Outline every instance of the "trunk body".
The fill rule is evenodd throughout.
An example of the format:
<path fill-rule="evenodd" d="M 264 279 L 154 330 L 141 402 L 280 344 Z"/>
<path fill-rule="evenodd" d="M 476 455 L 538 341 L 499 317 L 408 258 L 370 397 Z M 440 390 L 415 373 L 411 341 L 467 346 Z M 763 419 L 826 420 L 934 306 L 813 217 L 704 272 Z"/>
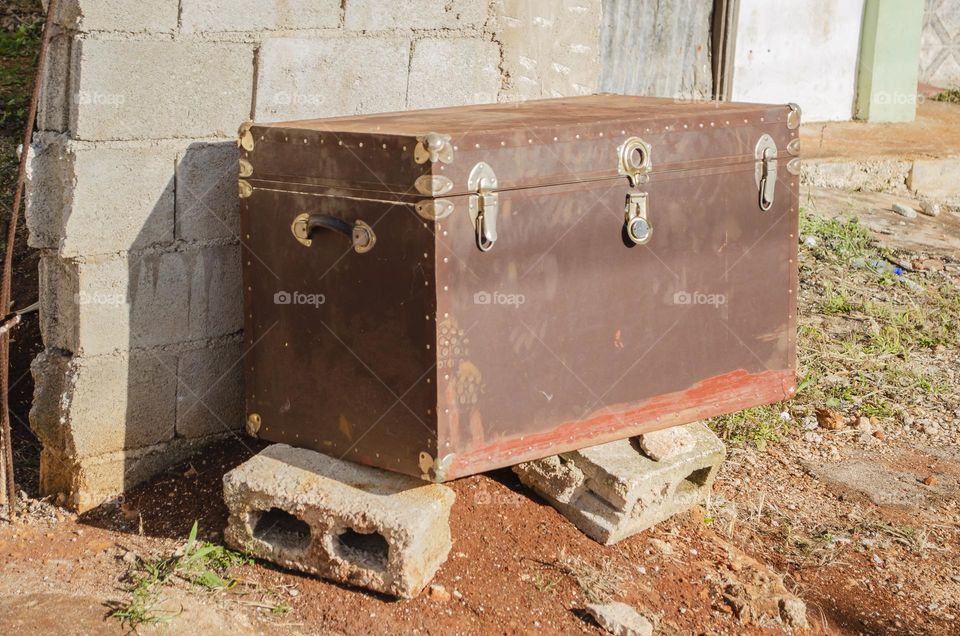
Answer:
<path fill-rule="evenodd" d="M 721 103 L 677 103 L 671 100 L 602 95 L 589 97 L 249 126 L 241 130 L 241 178 L 248 429 L 259 436 L 438 482 L 787 398 L 795 392 L 796 249 L 798 225 L 796 159 L 799 113 L 795 107 Z M 361 220 L 363 250 L 331 228 L 332 219 L 355 229 Z M 296 221 L 312 214 L 327 218 L 305 234 L 310 246 L 296 238 Z M 627 228 L 640 215 L 633 237 L 649 239 L 637 245 Z"/>

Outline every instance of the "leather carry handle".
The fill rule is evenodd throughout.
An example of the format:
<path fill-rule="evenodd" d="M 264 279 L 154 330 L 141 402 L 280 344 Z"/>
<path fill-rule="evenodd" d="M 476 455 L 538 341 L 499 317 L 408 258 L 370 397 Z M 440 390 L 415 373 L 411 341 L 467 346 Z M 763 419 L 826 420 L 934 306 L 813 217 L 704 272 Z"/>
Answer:
<path fill-rule="evenodd" d="M 291 226 L 291 231 L 297 241 L 308 247 L 312 245 L 312 237 L 315 232 L 321 230 L 330 230 L 350 238 L 354 249 L 358 253 L 366 253 L 372 249 L 376 241 L 376 237 L 371 227 L 360 219 L 351 224 L 339 218 L 320 214 L 300 213 L 294 220 Z"/>

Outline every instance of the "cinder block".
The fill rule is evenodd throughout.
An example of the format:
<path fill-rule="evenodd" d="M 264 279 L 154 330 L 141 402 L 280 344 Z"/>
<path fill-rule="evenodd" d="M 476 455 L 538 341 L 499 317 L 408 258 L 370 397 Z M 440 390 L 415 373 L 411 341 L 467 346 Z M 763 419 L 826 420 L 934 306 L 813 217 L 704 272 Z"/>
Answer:
<path fill-rule="evenodd" d="M 179 357 L 177 397 L 176 430 L 178 436 L 191 438 L 243 429 L 243 348 L 241 342 L 236 342 L 181 352 Z"/>
<path fill-rule="evenodd" d="M 321 39 L 284 38 L 263 41 L 259 56 L 255 120 L 271 121 L 313 118 L 402 110 L 405 105 L 410 44 L 408 40 L 391 38 L 353 37 Z"/>
<path fill-rule="evenodd" d="M 148 2 L 131 2 L 127 0 L 63 0 L 59 3 L 57 20 L 59 24 L 73 30 L 88 31 L 157 32 L 163 33 L 176 31 L 178 21 L 178 0 L 152 0 Z"/>
<path fill-rule="evenodd" d="M 181 29 L 183 33 L 204 32 L 256 31 L 283 29 L 314 29 L 336 27 L 340 25 L 340 0 L 182 0 L 181 19 Z"/>
<path fill-rule="evenodd" d="M 71 73 L 72 95 L 70 129 L 76 138 L 86 140 L 143 139 L 199 137 L 234 137 L 238 123 L 250 118 L 253 82 L 253 44 L 202 41 L 106 40 L 83 39 L 75 42 Z"/>
<path fill-rule="evenodd" d="M 685 427 L 695 441 L 693 448 L 660 461 L 651 460 L 642 453 L 636 440 L 622 440 L 518 465 L 513 469 L 523 483 L 534 490 L 586 534 L 598 542 L 609 545 L 640 532 L 704 500 L 709 492 L 725 453 L 723 443 L 703 424 L 695 423 Z"/>
<path fill-rule="evenodd" d="M 67 35 L 59 34 L 51 38 L 46 58 L 44 75 L 38 107 L 37 116 L 37 125 L 39 130 L 44 131 L 62 132 L 66 131 L 69 123 L 68 94 L 70 83 L 70 57 L 73 38 Z"/>
<path fill-rule="evenodd" d="M 186 241 L 230 238 L 235 240 L 239 235 L 239 200 L 237 194 L 238 149 L 234 141 L 218 143 L 193 143 L 178 157 L 176 173 L 176 238 Z"/>
<path fill-rule="evenodd" d="M 189 340 L 202 340 L 236 334 L 243 329 L 243 304 L 241 274 L 241 255 L 239 243 L 204 247 L 197 249 L 185 249 L 179 253 L 185 264 L 189 284 Z"/>
<path fill-rule="evenodd" d="M 148 251 L 101 259 L 62 259 L 51 253 L 42 254 L 40 272 L 41 330 L 46 346 L 79 354 L 94 355 L 216 338 L 237 333 L 242 329 L 242 301 L 239 245 L 216 245 L 207 247 L 193 246 L 174 251 Z"/>
<path fill-rule="evenodd" d="M 174 239 L 174 161 L 177 151 L 168 144 L 141 144 L 115 147 L 70 141 L 59 135 L 42 135 L 32 148 L 27 212 L 31 246 L 58 249 L 62 257 L 102 255 L 171 244 Z"/>
<path fill-rule="evenodd" d="M 352 30 L 379 31 L 400 28 L 416 29 L 478 27 L 483 25 L 486 19 L 489 2 L 485 0 L 406 0 L 402 2 L 384 2 L 377 0 L 347 0 L 345 7 L 345 29 Z"/>
<path fill-rule="evenodd" d="M 49 349 L 33 361 L 32 370 L 36 382 L 34 400 L 30 414 L 31 426 L 43 443 L 73 457 L 86 457 L 127 449 L 143 448 L 173 439 L 175 433 L 174 422 L 176 409 L 177 361 L 175 354 L 160 352 L 122 353 L 94 357 L 72 356 Z"/>
<path fill-rule="evenodd" d="M 201 451 L 205 445 L 223 438 L 223 435 L 197 439 L 178 438 L 145 448 L 123 450 L 90 457 L 76 457 L 44 444 L 40 459 L 40 492 L 45 495 L 56 495 L 62 493 L 66 496 L 66 504 L 81 513 L 109 501 L 115 501 L 118 496 L 170 467 Z"/>
<path fill-rule="evenodd" d="M 954 156 L 953 158 L 920 160 L 915 160 L 909 173 L 907 180 L 908 187 L 919 195 L 932 198 L 953 198 L 957 196 L 960 182 L 960 158 Z"/>
<path fill-rule="evenodd" d="M 271 446 L 224 476 L 224 498 L 231 514 L 224 535 L 228 544 L 280 565 L 344 583 L 404 598 L 416 596 L 428 583 L 448 555 L 451 545 L 449 515 L 455 496 L 449 487 L 423 482 L 410 477 L 335 459 L 312 451 L 279 444 Z"/>
<path fill-rule="evenodd" d="M 601 0 L 579 0 L 572 2 L 557 2 L 553 0 L 498 0 L 493 3 L 494 10 L 493 27 L 503 51 L 502 68 L 508 79 L 504 92 L 511 99 L 531 99 L 592 94 L 598 91 L 600 70 L 599 54 L 601 11 Z"/>
<path fill-rule="evenodd" d="M 468 104 L 496 102 L 500 86 L 500 49 L 495 43 L 476 39 L 459 38 L 455 39 L 433 39 L 419 40 L 414 43 L 410 68 L 407 108 L 412 109 L 432 108 Z M 456 73 L 451 74 L 451 69 L 457 69 Z"/>

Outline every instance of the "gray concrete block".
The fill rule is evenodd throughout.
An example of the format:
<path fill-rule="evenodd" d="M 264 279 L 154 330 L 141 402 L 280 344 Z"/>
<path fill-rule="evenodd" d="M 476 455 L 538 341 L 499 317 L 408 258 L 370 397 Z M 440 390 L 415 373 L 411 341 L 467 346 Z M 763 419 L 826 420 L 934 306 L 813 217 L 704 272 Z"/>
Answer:
<path fill-rule="evenodd" d="M 239 235 L 239 199 L 237 195 L 237 177 L 239 154 L 235 141 L 218 143 L 194 143 L 180 153 L 177 163 L 176 176 L 176 237 L 185 241 L 231 238 L 236 239 Z"/>
<path fill-rule="evenodd" d="M 600 46 L 601 0 L 583 0 L 575 2 L 557 2 L 553 0 L 497 0 L 493 5 L 495 15 L 491 24 L 503 49 L 502 68 L 508 79 L 503 93 L 511 99 L 531 99 L 592 94 L 598 91 L 600 75 Z"/>
<path fill-rule="evenodd" d="M 453 39 L 427 39 L 414 41 L 410 69 L 407 108 L 412 109 L 432 108 L 468 104 L 496 102 L 500 87 L 500 49 L 495 43 L 477 39 L 457 38 Z M 451 73 L 451 69 L 456 69 L 456 73 Z"/>
<path fill-rule="evenodd" d="M 609 545 L 642 531 L 704 500 L 709 491 L 726 451 L 722 443 L 704 424 L 694 423 L 685 427 L 696 442 L 691 450 L 657 461 L 648 458 L 641 452 L 636 440 L 621 440 L 560 455 L 560 463 L 551 458 L 520 464 L 513 469 L 523 483 L 543 497 L 587 535 L 599 542 Z M 575 471 L 583 473 L 583 486 L 572 496 L 567 484 L 579 479 Z M 546 470 L 569 472 L 568 477 L 558 476 L 549 481 L 541 477 Z"/>
<path fill-rule="evenodd" d="M 447 556 L 451 546 L 449 515 L 455 496 L 447 486 L 425 483 L 410 477 L 340 460 L 311 451 L 278 444 L 270 447 L 224 476 L 224 498 L 231 514 L 224 535 L 228 544 L 288 568 L 399 597 L 414 597 L 427 585 Z"/>
<path fill-rule="evenodd" d="M 314 39 L 294 38 L 272 39 L 263 42 L 259 55 L 255 119 L 259 121 L 289 120 L 402 110 L 405 106 L 410 45 L 408 40 L 390 37 L 351 37 Z"/>
<path fill-rule="evenodd" d="M 37 121 L 37 128 L 42 131 L 65 132 L 68 126 L 69 116 L 68 104 L 70 80 L 69 76 L 71 67 L 70 59 L 73 37 L 59 33 L 51 38 L 48 50 L 40 98 L 38 102 Z"/>
<path fill-rule="evenodd" d="M 241 272 L 241 249 L 239 244 L 228 244 L 186 249 L 178 253 L 183 260 L 189 282 L 189 304 L 188 339 L 194 341 L 236 334 L 243 329 L 243 302 Z"/>
<path fill-rule="evenodd" d="M 345 28 L 350 30 L 380 31 L 401 28 L 416 29 L 477 27 L 482 26 L 486 20 L 489 2 L 485 0 L 406 0 L 402 2 L 385 3 L 379 0 L 347 0 L 345 7 Z"/>
<path fill-rule="evenodd" d="M 136 449 L 127 449 L 90 457 L 75 457 L 53 446 L 45 445 L 41 453 L 40 464 L 40 491 L 47 495 L 65 494 L 67 506 L 83 512 L 106 502 L 116 501 L 119 495 L 167 469 L 168 467 L 202 451 L 205 445 L 223 438 L 223 435 L 196 439 L 178 438 L 152 446 Z"/>
<path fill-rule="evenodd" d="M 907 178 L 907 186 L 916 193 L 925 197 L 938 198 L 955 198 L 960 190 L 960 157 L 920 160 L 915 160 Z"/>
<path fill-rule="evenodd" d="M 176 428 L 178 436 L 191 438 L 242 430 L 244 424 L 243 409 L 244 403 L 243 384 L 243 348 L 240 342 L 224 344 L 185 351 L 179 355 L 177 397 Z"/>
<path fill-rule="evenodd" d="M 42 135 L 32 147 L 27 214 L 31 246 L 57 248 L 63 257 L 103 255 L 173 243 L 174 235 L 174 159 L 177 151 L 169 144 L 135 144 L 111 147 L 70 141 L 59 135 Z"/>
<path fill-rule="evenodd" d="M 147 251 L 108 258 L 62 259 L 50 252 L 41 255 L 40 283 L 41 293 L 41 330 L 46 346 L 84 355 L 95 355 L 217 338 L 234 334 L 242 330 L 242 300 L 239 244 L 205 246 L 189 246 L 175 251 Z"/>
<path fill-rule="evenodd" d="M 127 0 L 62 0 L 58 6 L 57 23 L 72 30 L 87 31 L 156 32 L 163 33 L 172 32 L 177 29 L 179 0 L 152 0 L 148 2 L 131 2 Z"/>
<path fill-rule="evenodd" d="M 88 357 L 68 355 L 48 349 L 33 362 L 32 371 L 36 382 L 34 399 L 30 416 L 31 426 L 43 443 L 73 457 L 87 457 L 121 450 L 147 447 L 173 439 L 175 430 L 173 424 L 176 410 L 177 362 L 176 355 L 162 352 L 147 352 Z"/>
<path fill-rule="evenodd" d="M 82 39 L 75 42 L 71 76 L 72 92 L 70 128 L 75 138 L 86 140 L 147 139 L 199 137 L 234 137 L 238 122 L 250 119 L 253 83 L 253 44 L 203 41 L 119 40 Z"/>
<path fill-rule="evenodd" d="M 283 29 L 315 29 L 337 27 L 340 23 L 340 0 L 181 0 L 181 31 L 185 33 L 210 32 L 261 31 Z"/>

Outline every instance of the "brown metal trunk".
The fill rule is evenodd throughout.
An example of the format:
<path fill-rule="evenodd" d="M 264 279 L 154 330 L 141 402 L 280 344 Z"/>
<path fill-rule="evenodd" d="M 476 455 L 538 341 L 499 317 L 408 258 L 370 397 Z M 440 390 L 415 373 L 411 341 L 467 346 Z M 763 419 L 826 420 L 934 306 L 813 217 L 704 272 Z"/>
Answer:
<path fill-rule="evenodd" d="M 437 481 L 441 481 L 791 397 L 795 389 L 798 110 L 794 107 L 723 103 L 677 103 L 671 100 L 602 95 L 578 98 L 247 126 L 241 129 L 241 179 L 248 430 L 262 437 Z M 626 226 L 643 229 L 653 228 L 646 243 L 635 244 Z M 494 216 L 497 240 L 488 248 Z M 478 236 L 478 215 L 488 230 Z"/>

